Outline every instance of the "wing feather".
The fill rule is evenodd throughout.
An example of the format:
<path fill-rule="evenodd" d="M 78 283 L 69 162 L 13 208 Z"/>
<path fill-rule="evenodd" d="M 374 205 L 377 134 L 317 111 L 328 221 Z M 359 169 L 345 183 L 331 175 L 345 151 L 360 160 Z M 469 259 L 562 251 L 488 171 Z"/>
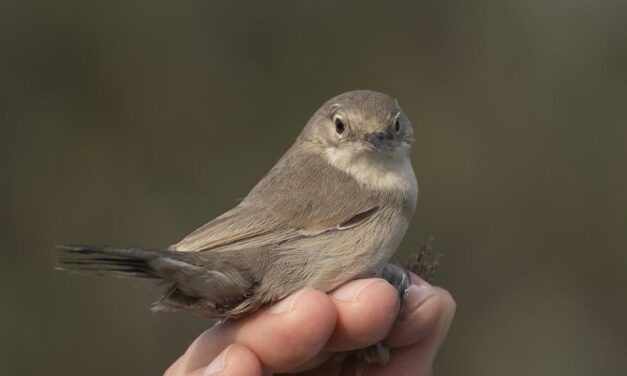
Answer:
<path fill-rule="evenodd" d="M 312 236 L 328 231 L 337 231 L 358 225 L 374 215 L 380 199 L 377 193 L 363 188 L 349 175 L 333 167 L 318 153 L 303 147 L 297 148 L 293 146 L 238 206 L 196 230 L 170 248 L 179 251 L 203 251 L 215 249 L 224 249 L 269 246 L 295 237 Z"/>

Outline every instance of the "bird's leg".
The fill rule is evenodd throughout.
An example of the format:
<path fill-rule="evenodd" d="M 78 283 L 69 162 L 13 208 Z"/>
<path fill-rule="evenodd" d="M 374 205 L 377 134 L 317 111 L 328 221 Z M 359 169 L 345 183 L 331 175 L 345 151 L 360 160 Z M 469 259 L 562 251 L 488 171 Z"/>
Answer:
<path fill-rule="evenodd" d="M 411 256 L 404 268 L 396 265 L 390 264 L 386 265 L 382 273 L 381 277 L 387 281 L 398 290 L 402 310 L 404 298 L 408 289 L 411 285 L 410 271 L 429 283 L 433 283 L 436 271 L 439 267 L 439 262 L 440 254 L 434 257 L 432 254 L 433 250 L 431 244 L 434 238 L 430 236 L 417 253 Z M 385 364 L 389 361 L 390 355 L 390 351 L 383 343 L 379 342 L 369 347 L 359 350 L 355 354 L 356 357 L 368 364 Z"/>

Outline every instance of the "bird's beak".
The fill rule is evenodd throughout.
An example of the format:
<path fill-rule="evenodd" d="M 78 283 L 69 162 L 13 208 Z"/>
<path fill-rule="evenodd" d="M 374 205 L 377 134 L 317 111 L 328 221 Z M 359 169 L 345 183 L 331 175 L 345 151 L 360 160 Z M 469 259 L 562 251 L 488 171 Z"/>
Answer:
<path fill-rule="evenodd" d="M 374 133 L 369 133 L 364 135 L 363 140 L 371 144 L 376 148 L 379 149 L 384 145 L 385 139 L 385 134 L 382 132 L 372 132 Z"/>

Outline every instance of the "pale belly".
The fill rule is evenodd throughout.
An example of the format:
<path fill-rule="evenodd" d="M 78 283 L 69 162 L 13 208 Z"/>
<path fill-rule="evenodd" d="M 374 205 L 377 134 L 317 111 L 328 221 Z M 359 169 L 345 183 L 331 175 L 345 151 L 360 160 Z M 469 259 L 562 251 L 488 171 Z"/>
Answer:
<path fill-rule="evenodd" d="M 386 220 L 384 223 L 377 222 L 367 223 L 354 229 L 348 230 L 329 239 L 316 261 L 316 270 L 307 275 L 306 286 L 323 291 L 328 291 L 351 279 L 379 276 L 382 270 L 396 251 L 406 232 L 408 225 L 408 221 L 400 215 Z"/>

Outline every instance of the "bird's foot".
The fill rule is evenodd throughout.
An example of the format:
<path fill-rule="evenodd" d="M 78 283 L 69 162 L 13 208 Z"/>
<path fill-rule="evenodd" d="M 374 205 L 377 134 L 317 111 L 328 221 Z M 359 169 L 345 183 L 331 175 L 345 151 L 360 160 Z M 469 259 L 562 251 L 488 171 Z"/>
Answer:
<path fill-rule="evenodd" d="M 404 268 L 396 265 L 390 264 L 386 265 L 382 273 L 382 277 L 398 290 L 402 309 L 405 295 L 411 284 L 410 272 L 417 275 L 428 283 L 432 283 L 440 264 L 439 261 L 441 255 L 433 256 L 433 252 L 432 245 L 433 237 L 429 237 L 417 253 L 411 256 Z M 378 364 L 385 365 L 390 359 L 390 349 L 382 343 L 379 342 L 373 345 L 355 352 L 355 356 L 359 359 L 368 364 Z"/>

